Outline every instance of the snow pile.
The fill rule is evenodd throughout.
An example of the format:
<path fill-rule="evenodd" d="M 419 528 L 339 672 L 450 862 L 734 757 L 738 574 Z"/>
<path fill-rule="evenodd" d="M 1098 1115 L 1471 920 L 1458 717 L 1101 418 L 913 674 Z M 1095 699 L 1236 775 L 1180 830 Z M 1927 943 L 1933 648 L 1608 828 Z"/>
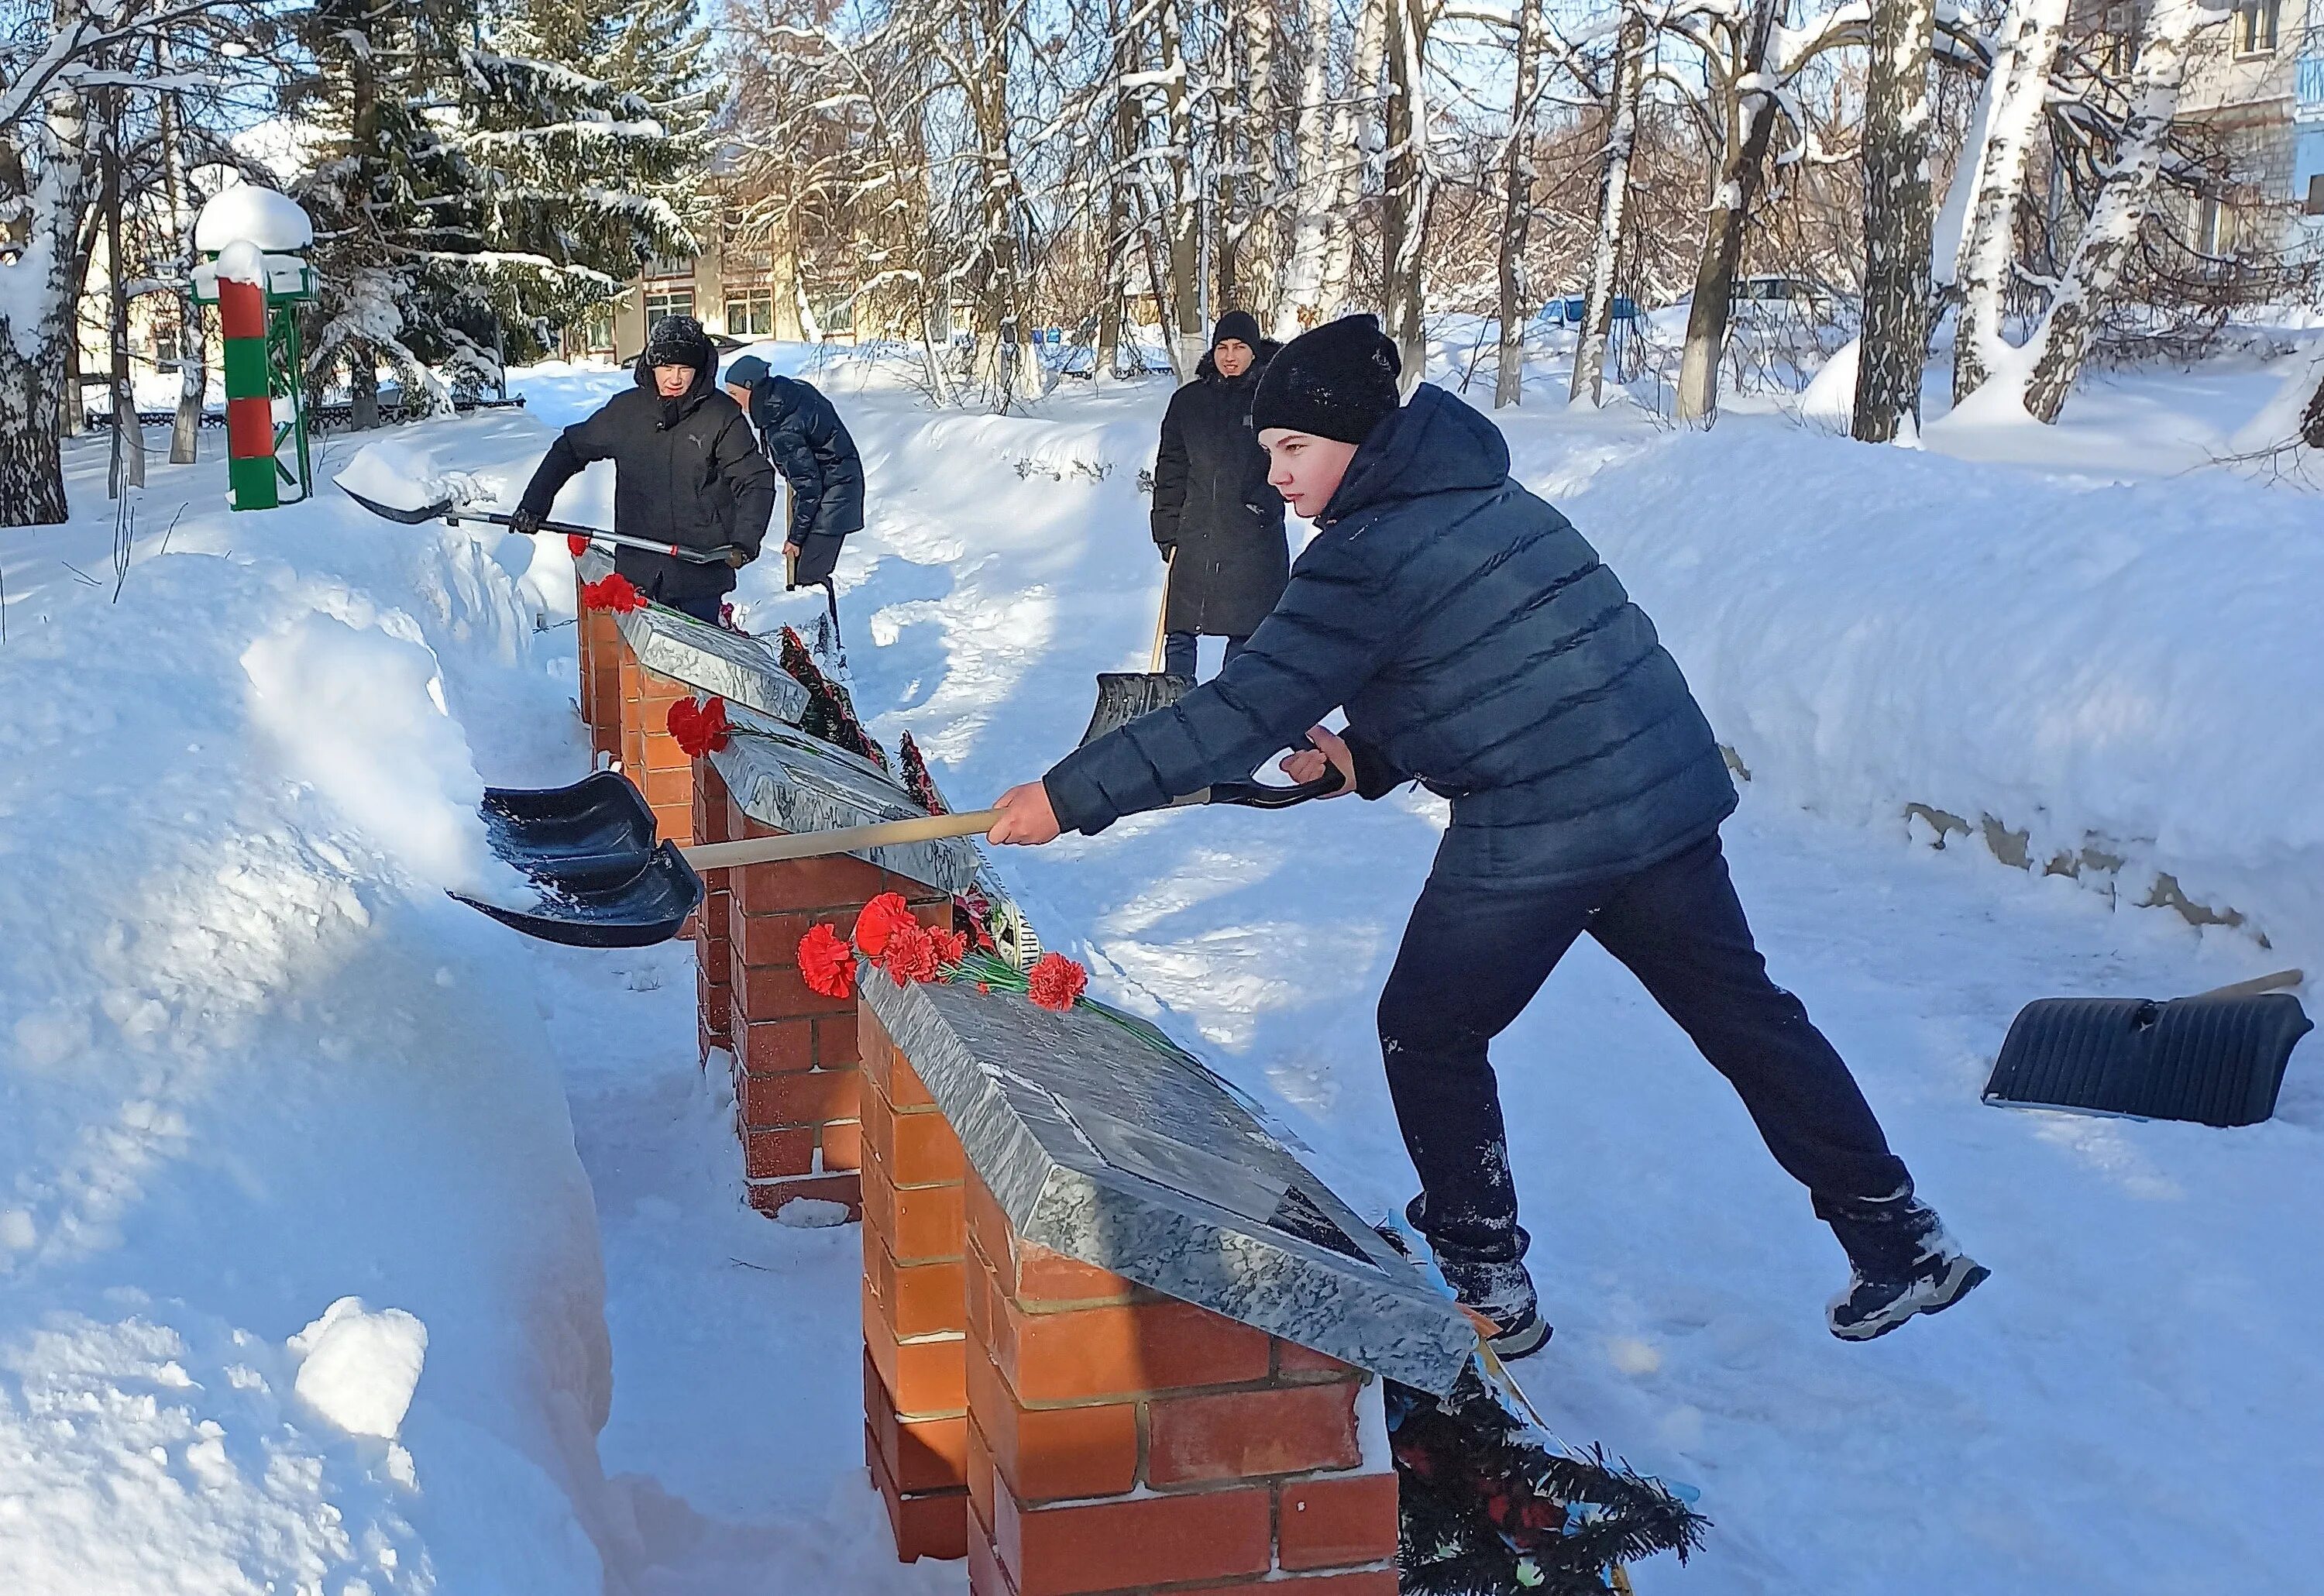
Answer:
<path fill-rule="evenodd" d="M 203 206 L 196 222 L 195 248 L 205 253 L 220 254 L 235 243 L 247 243 L 261 252 L 302 251 L 313 244 L 311 220 L 297 203 L 278 190 L 243 182 L 219 191 Z"/>
<path fill-rule="evenodd" d="M 525 946 L 438 890 L 484 869 L 472 813 L 480 774 L 532 786 L 580 769 L 569 706 L 569 633 L 540 634 L 522 578 L 527 540 L 386 524 L 340 500 L 255 516 L 219 510 L 219 461 L 161 479 L 190 504 L 160 553 L 155 505 L 117 602 L 59 565 L 99 566 L 111 525 L 98 453 L 72 487 L 85 521 L 11 549 L 0 678 L 0 915 L 10 949 L 0 964 L 0 1591 L 152 1592 L 599 1590 L 631 1556 L 634 1532 L 601 1478 L 595 1443 L 612 1390 L 596 1230 Z M 481 467 L 522 468 L 542 434 L 480 426 L 464 434 Z"/>
<path fill-rule="evenodd" d="M 392 636 L 375 626 L 360 630 L 329 614 L 312 613 L 252 643 L 240 660 L 249 679 L 252 723 L 269 735 L 287 766 L 334 804 L 340 813 L 423 881 L 471 892 L 521 890 L 521 875 L 489 853 L 477 806 L 484 793 L 458 726 L 448 719 L 435 654 L 414 638 Z"/>

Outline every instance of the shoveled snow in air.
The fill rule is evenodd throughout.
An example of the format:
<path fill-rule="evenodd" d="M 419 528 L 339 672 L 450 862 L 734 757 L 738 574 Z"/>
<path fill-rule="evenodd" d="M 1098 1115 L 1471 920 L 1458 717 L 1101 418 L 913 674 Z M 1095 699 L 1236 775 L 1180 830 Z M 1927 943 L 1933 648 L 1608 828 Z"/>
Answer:
<path fill-rule="evenodd" d="M 7 545 L 0 710 L 0 1591 L 605 1591 L 650 1596 L 957 1591 L 958 1565 L 897 1566 L 862 1464 L 855 1232 L 770 1224 L 742 1207 L 728 1102 L 696 1066 L 690 949 L 597 953 L 527 943 L 442 895 L 479 871 L 476 791 L 573 780 L 588 763 L 572 710 L 571 566 L 561 540 L 379 520 L 337 493 L 266 516 L 225 512 L 221 466 L 154 469 L 116 604 L 100 447 L 74 445 L 76 522 Z M 1500 1049 L 1519 1182 L 1555 1339 L 1526 1372 L 1561 1431 L 1698 1486 L 1718 1527 L 1698 1561 L 1632 1571 L 1642 1591 L 2305 1590 L 2317 1560 L 2319 1287 L 2296 1226 L 2324 1204 L 2318 1043 L 2296 1052 L 2276 1120 L 2237 1132 L 1989 1109 L 1977 1093 L 2015 1009 L 2047 993 L 2172 994 L 2323 955 L 2317 755 L 2296 736 L 2302 683 L 2324 680 L 2314 496 L 2219 472 L 2173 479 L 2070 427 L 2051 439 L 1936 422 L 1923 453 L 1870 449 L 1741 413 L 1705 437 L 1554 410 L 1508 423 L 1521 475 L 1573 516 L 1650 610 L 1749 776 L 1729 851 L 1771 962 L 1849 1055 L 1923 1188 L 1997 1278 L 1959 1311 L 1867 1347 L 1832 1342 L 1820 1315 L 1844 1267 L 1722 1084 L 1614 964 L 1584 945 Z M 1161 583 L 1139 484 L 1166 393 L 1154 384 L 1060 395 L 1027 418 L 936 412 L 844 365 L 822 374 L 866 449 L 872 515 L 838 571 L 851 660 L 880 735 L 913 731 L 963 806 L 1037 774 L 1079 736 L 1097 672 L 1142 660 Z M 1268 814 L 1179 811 L 1001 861 L 1047 939 L 1268 1102 L 1360 1208 L 1400 1202 L 1410 1180 L 1379 1079 L 1370 1009 L 1443 820 L 1435 802 L 1408 795 Z M 551 435 L 631 378 L 567 366 L 520 376 L 530 409 L 327 443 L 318 475 L 408 509 L 441 491 L 505 507 Z M 2172 471 L 2266 403 L 2279 375 L 2218 371 L 2090 395 Z M 737 595 L 751 626 L 812 614 L 763 561 Z M 610 475 L 597 467 L 567 488 L 559 515 L 606 525 Z M 2135 906 L 2163 878 L 2240 929 Z M 2074 468 L 1970 462 L 2048 441 Z"/>

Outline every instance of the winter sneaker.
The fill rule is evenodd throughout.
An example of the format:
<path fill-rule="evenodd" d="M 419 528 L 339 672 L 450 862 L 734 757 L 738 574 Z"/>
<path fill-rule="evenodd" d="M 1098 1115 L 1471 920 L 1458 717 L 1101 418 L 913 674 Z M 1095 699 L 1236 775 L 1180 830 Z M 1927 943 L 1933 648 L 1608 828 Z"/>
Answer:
<path fill-rule="evenodd" d="M 1437 1263 L 1462 1305 L 1489 1320 L 1497 1329 L 1485 1339 L 1495 1353 L 1505 1361 L 1522 1358 L 1538 1350 L 1552 1335 L 1552 1327 L 1539 1315 L 1536 1292 L 1521 1258 L 1490 1261 L 1457 1256 L 1442 1249 L 1434 1249 Z"/>
<path fill-rule="evenodd" d="M 1916 1315 L 1941 1313 L 1988 1278 L 1991 1271 L 1966 1256 L 1947 1234 L 1934 1211 L 1911 1195 L 1909 1189 L 1886 1200 L 1831 1204 L 1823 1213 L 1851 1259 L 1852 1277 L 1849 1287 L 1829 1304 L 1827 1323 L 1835 1337 L 1864 1342 L 1889 1333 Z"/>

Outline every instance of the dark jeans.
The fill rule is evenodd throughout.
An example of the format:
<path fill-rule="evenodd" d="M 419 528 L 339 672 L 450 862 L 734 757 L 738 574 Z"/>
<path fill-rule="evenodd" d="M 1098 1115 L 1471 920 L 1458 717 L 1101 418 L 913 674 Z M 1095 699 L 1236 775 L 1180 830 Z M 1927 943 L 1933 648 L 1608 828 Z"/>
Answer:
<path fill-rule="evenodd" d="M 714 625 L 718 623 L 722 606 L 725 601 L 726 595 L 715 595 L 696 598 L 659 601 L 680 613 Z"/>
<path fill-rule="evenodd" d="M 1667 861 L 1625 877 L 1577 887 L 1508 891 L 1428 881 L 1415 909 L 1378 1010 L 1390 1095 L 1424 1194 L 1414 1221 L 1434 1241 L 1489 1258 L 1523 1254 L 1504 1126 L 1488 1044 L 1517 1018 L 1578 935 L 1586 930 L 1628 969 L 1736 1089 L 1776 1161 L 1812 1192 L 1821 1214 L 1834 1204 L 1887 1197 L 1910 1183 L 1846 1066 L 1794 997 L 1766 976 L 1715 835 Z M 1655 1126 L 1636 1127 L 1640 1146 L 1651 1144 Z"/>
<path fill-rule="evenodd" d="M 1196 675 L 1198 638 L 1196 633 L 1185 632 L 1171 632 L 1165 636 L 1164 669 L 1166 673 L 1193 678 Z M 1248 636 L 1227 636 L 1223 659 L 1230 660 L 1235 658 L 1248 643 Z"/>

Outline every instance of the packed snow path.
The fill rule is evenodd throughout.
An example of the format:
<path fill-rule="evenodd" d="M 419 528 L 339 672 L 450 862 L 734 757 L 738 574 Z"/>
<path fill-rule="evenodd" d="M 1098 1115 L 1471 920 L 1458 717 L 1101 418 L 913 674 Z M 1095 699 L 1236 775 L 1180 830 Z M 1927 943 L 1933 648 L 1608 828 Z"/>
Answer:
<path fill-rule="evenodd" d="M 696 1066 L 690 949 L 590 955 L 522 942 L 423 891 L 382 891 L 375 857 L 429 853 L 327 770 L 272 769 L 235 641 L 317 608 L 361 628 L 375 598 L 419 616 L 481 777 L 540 785 L 579 773 L 567 630 L 511 640 L 512 605 L 566 602 L 560 549 L 389 526 L 328 503 L 261 518 L 219 513 L 217 468 L 156 468 L 122 606 L 63 567 L 107 576 L 101 443 L 76 445 L 75 526 L 13 538 L 5 550 L 11 871 L 0 1200 L 0 1450 L 41 1464 L 0 1474 L 0 1586 L 234 1591 L 228 1568 L 338 1583 L 363 1557 L 374 1589 L 564 1590 L 601 1555 L 622 1596 L 958 1591 L 959 1565 L 896 1566 L 862 1468 L 854 1232 L 788 1230 L 742 1210 L 724 1097 Z M 1700 1487 L 1718 1528 L 1694 1564 L 1637 1570 L 1645 1592 L 2307 1591 L 2323 1549 L 2312 1228 L 2324 1195 L 2319 1043 L 2302 1044 L 2274 1123 L 2234 1132 L 1988 1110 L 1976 1094 L 2012 1013 L 2049 992 L 2179 993 L 2319 955 L 2295 892 L 2276 950 L 1997 865 L 1973 841 L 1935 852 L 1865 799 L 1765 767 L 1726 836 L 1769 960 L 1848 1055 L 1925 1190 L 1997 1278 L 1958 1312 L 1866 1347 L 1833 1342 L 1820 1317 L 1845 1268 L 1721 1083 L 1619 969 L 1584 942 L 1499 1049 L 1526 1218 L 1556 1339 L 1526 1372 L 1563 1432 Z M 1037 774 L 1080 733 L 1096 672 L 1142 659 L 1159 583 L 1139 488 L 1162 392 L 1061 398 L 1038 420 L 940 414 L 834 383 L 871 467 L 872 524 L 841 565 L 842 604 L 860 689 L 883 738 L 911 729 L 964 806 Z M 1048 937 L 1280 1109 L 1359 1207 L 1409 1195 L 1371 1033 L 1370 1007 L 1435 837 L 1428 802 L 1142 816 L 1093 840 L 1001 857 Z M 1667 603 L 1696 518 L 1766 519 L 1816 502 L 1899 548 L 1997 562 L 2072 514 L 2123 530 L 2091 604 L 2144 603 L 2136 529 L 2205 517 L 2276 554 L 2315 503 L 2214 476 L 2110 487 L 2016 467 L 1978 475 L 1735 416 L 1707 439 L 1557 416 L 1513 421 L 1524 475 L 1572 512 L 1655 613 L 1720 722 L 1774 737 L 1797 714 L 1779 639 L 1745 672 L 1707 667 L 1753 641 Z M 244 1029 L 190 1031 L 218 1067 L 163 1073 L 161 1118 L 130 1044 L 156 972 L 106 941 L 178 847 L 208 869 L 217 838 L 304 882 L 349 881 L 402 964 L 370 967 L 319 1041 L 305 1034 L 306 960 L 207 998 Z M 405 1425 L 419 1489 L 395 1486 L 393 1456 L 283 1398 L 285 1339 L 351 1290 L 427 1321 L 426 1361 Z M 537 373 L 530 411 L 383 434 L 511 498 L 548 435 L 626 375 Z M 2310 880 L 2317 786 L 2226 788 L 2197 779 L 2243 822 L 2221 872 Z M 1926 696 L 1817 707 L 1972 787 L 1997 769 L 1931 707 L 1966 697 L 1946 659 Z M 106 1195 L 116 1222 L 52 1260 L 49 1157 L 87 1148 L 146 1149 Z M 2299 694 L 2301 660 L 2246 658 L 2248 627 L 2187 635 L 2193 664 Z M 296 946 L 305 905 L 247 871 L 218 879 Z M 752 625 L 813 613 L 760 567 L 741 593 Z M 2238 706 L 2218 724 L 2252 747 L 2304 722 Z M 92 1388 L 75 1451 L 27 1426 Z M 610 1416 L 586 1455 L 603 1375 L 598 1318 L 611 1341 Z M 1955 521 L 1915 520 L 1935 484 L 1972 507 Z M 78 1041 L 51 1014 L 94 1025 L 96 1054 L 66 1072 Z M 180 1412 L 220 1415 L 225 1435 L 173 1435 Z M 93 806 L 114 818 L 100 846 L 70 844 Z M 608 484 L 591 477 L 565 507 L 602 513 Z M 2177 616 L 2130 612 L 2128 633 L 2172 632 Z M 180 500 L 195 505 L 165 556 L 158 534 Z M 407 1049 L 398 1015 L 441 1010 Z M 269 1496 L 226 1491 L 221 1455 Z"/>

